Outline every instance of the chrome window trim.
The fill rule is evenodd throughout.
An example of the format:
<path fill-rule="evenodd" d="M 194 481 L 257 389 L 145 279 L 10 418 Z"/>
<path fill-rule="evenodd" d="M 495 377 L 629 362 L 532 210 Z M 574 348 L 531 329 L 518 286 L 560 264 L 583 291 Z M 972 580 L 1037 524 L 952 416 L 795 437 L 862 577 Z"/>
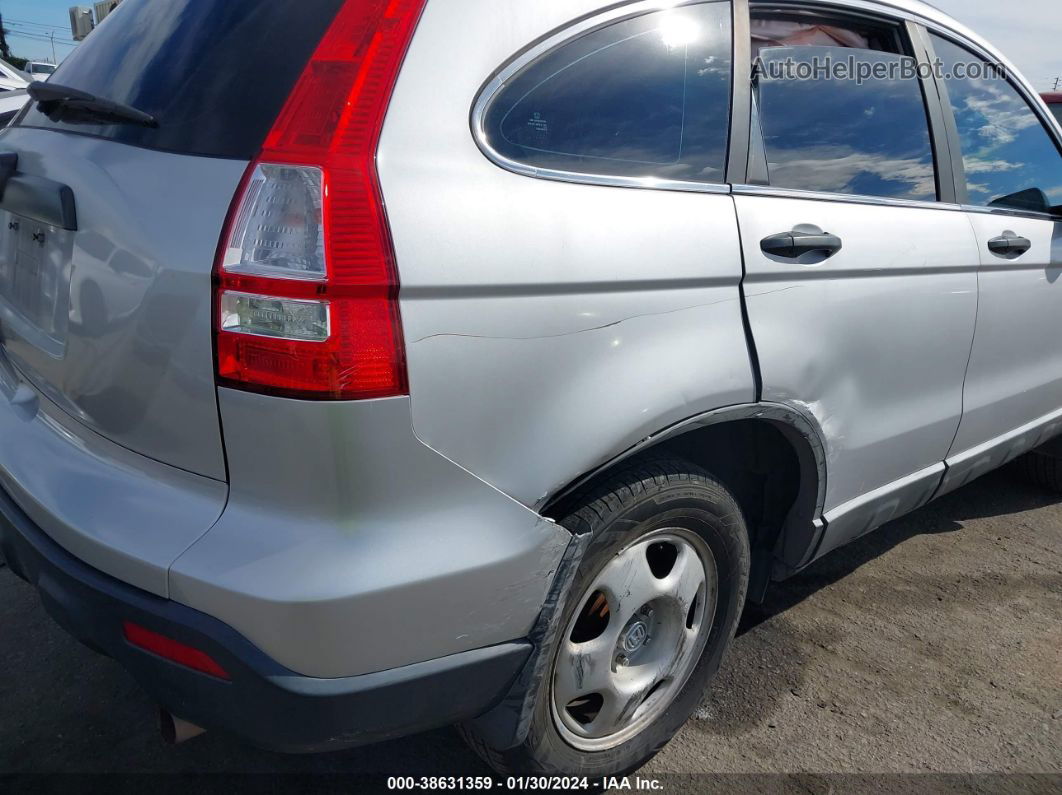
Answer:
<path fill-rule="evenodd" d="M 755 185 L 734 185 L 732 191 L 735 196 L 742 195 L 774 198 L 797 199 L 816 201 L 865 205 L 874 205 L 915 209 L 961 212 L 964 208 L 958 204 L 935 201 L 927 201 L 881 197 L 858 194 L 844 194 Z"/>
<path fill-rule="evenodd" d="M 471 112 L 472 135 L 480 150 L 490 161 L 510 172 L 534 178 L 589 185 L 722 194 L 755 195 L 871 205 L 894 206 L 951 211 L 968 211 L 1060 221 L 1052 215 L 940 202 L 929 202 L 857 195 L 835 194 L 751 185 L 663 180 L 649 177 L 622 177 L 538 168 L 510 159 L 493 149 L 488 142 L 484 127 L 485 111 L 496 95 L 517 72 L 552 49 L 595 30 L 645 14 L 672 8 L 716 2 L 732 2 L 732 8 L 737 0 L 631 0 L 598 13 L 594 13 L 562 26 L 511 58 L 479 92 Z M 959 30 L 890 0 L 751 0 L 749 6 L 787 5 L 808 10 L 823 9 L 841 10 L 847 13 L 860 12 L 879 21 L 913 22 L 970 50 L 980 57 L 994 63 L 1002 59 L 989 46 Z M 1010 73 L 1009 81 L 1030 105 L 1057 144 L 1062 148 L 1062 140 L 1051 117 L 1045 125 L 1038 94 L 1031 89 L 1023 75 L 1004 59 Z M 734 111 L 732 96 L 731 117 Z"/>
<path fill-rule="evenodd" d="M 832 14 L 855 20 L 862 19 L 869 23 L 886 24 L 901 27 L 908 21 L 912 21 L 917 18 L 907 12 L 881 2 L 854 0 L 749 0 L 751 13 L 767 10 L 787 13 Z"/>
<path fill-rule="evenodd" d="M 671 180 L 649 177 L 626 177 L 535 167 L 507 157 L 491 147 L 485 128 L 485 120 L 487 108 L 512 77 L 534 61 L 556 48 L 585 35 L 621 22 L 651 13 L 687 6 L 717 3 L 730 3 L 730 0 L 682 0 L 678 2 L 663 0 L 637 0 L 583 18 L 567 25 L 514 56 L 480 91 L 472 109 L 471 122 L 473 137 L 478 147 L 487 158 L 498 166 L 513 173 L 534 178 L 588 185 L 721 194 L 730 194 L 731 188 L 724 182 L 702 182 Z M 731 106 L 728 115 L 728 133 L 730 115 L 734 111 Z"/>
<path fill-rule="evenodd" d="M 977 205 L 963 204 L 962 208 L 964 212 L 986 215 L 994 215 L 1044 221 L 1052 223 L 1062 223 L 1062 217 L 1056 216 L 1051 214 L 1014 208 L 992 207 Z"/>

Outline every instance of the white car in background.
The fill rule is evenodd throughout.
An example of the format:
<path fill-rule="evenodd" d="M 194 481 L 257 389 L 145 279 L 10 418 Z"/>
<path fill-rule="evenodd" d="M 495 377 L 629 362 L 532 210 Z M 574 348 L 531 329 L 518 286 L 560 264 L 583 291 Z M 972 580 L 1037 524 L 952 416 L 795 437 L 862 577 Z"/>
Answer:
<path fill-rule="evenodd" d="M 18 69 L 5 61 L 0 60 L 0 95 L 3 92 L 25 89 L 32 80 L 29 74 Z"/>
<path fill-rule="evenodd" d="M 29 76 L 32 81 L 46 81 L 57 68 L 55 64 L 44 62 L 27 62 L 25 71 Z"/>

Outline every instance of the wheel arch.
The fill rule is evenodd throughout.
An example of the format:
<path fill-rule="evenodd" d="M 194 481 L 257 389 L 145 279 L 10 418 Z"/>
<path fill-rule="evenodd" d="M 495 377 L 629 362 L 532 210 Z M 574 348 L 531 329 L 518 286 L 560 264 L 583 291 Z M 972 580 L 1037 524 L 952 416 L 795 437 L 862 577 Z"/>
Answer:
<path fill-rule="evenodd" d="M 685 459 L 717 476 L 732 490 L 745 512 L 753 547 L 753 569 L 750 584 L 750 599 L 761 600 L 770 581 L 784 579 L 810 563 L 822 538 L 827 466 L 822 432 L 815 418 L 801 410 L 784 404 L 762 403 L 727 407 L 701 414 L 655 433 L 550 495 L 539 509 L 543 515 L 560 520 L 585 491 L 615 472 L 619 467 L 641 458 L 668 457 Z"/>

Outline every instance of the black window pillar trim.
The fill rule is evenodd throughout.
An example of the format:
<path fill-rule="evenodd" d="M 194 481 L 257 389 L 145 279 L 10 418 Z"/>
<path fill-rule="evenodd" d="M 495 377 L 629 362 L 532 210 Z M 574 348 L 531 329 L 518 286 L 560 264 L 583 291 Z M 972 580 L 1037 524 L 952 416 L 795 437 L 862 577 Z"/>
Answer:
<path fill-rule="evenodd" d="M 928 29 L 924 25 L 908 20 L 907 29 L 915 49 L 920 68 L 923 72 L 922 83 L 930 113 L 930 120 L 934 145 L 937 154 L 941 201 L 964 205 L 969 203 L 967 184 L 960 137 L 949 91 L 945 81 L 935 68 L 938 58 Z M 950 176 L 950 199 L 944 197 L 949 188 L 949 181 L 945 176 Z M 950 174 L 945 174 L 945 165 Z M 947 164 L 944 156 L 948 153 Z"/>
<path fill-rule="evenodd" d="M 752 103 L 752 77 L 751 28 L 749 0 L 731 0 L 733 45 L 731 107 L 731 119 L 727 165 L 726 182 L 731 185 L 747 184 L 748 179 L 749 155 L 751 149 Z"/>

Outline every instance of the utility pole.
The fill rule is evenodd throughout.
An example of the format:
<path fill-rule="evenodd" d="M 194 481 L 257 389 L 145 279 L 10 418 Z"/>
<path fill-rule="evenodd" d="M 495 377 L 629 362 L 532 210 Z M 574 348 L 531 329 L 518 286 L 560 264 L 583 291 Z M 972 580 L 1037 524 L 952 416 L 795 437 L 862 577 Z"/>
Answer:
<path fill-rule="evenodd" d="M 1054 83 L 1054 92 L 1058 92 L 1062 83 L 1062 76 L 1055 78 Z"/>
<path fill-rule="evenodd" d="M 54 39 L 55 33 L 53 29 L 49 34 L 50 42 L 51 40 L 52 58 L 52 63 L 57 64 L 55 45 L 55 41 Z"/>

